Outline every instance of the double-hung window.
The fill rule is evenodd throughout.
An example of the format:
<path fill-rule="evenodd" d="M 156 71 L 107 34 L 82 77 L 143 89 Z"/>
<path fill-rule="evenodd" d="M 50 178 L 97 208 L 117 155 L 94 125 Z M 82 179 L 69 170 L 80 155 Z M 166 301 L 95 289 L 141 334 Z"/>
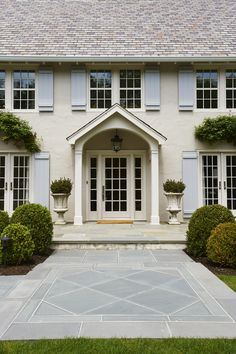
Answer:
<path fill-rule="evenodd" d="M 13 108 L 16 109 L 22 110 L 35 109 L 35 72 L 33 71 L 14 71 L 13 74 Z"/>
<path fill-rule="evenodd" d="M 120 70 L 120 105 L 124 108 L 134 108 L 138 109 L 141 108 L 141 71 L 139 70 L 134 70 L 127 69 L 123 70 Z"/>
<path fill-rule="evenodd" d="M 5 71 L 0 71 L 0 109 L 5 109 Z"/>
<path fill-rule="evenodd" d="M 218 74 L 217 70 L 198 70 L 196 73 L 196 108 L 201 109 L 217 109 L 218 107 Z"/>
<path fill-rule="evenodd" d="M 111 71 L 107 70 L 94 70 L 90 71 L 90 108 L 93 109 L 99 109 L 110 108 L 112 103 L 112 76 Z"/>
<path fill-rule="evenodd" d="M 232 70 L 226 70 L 226 108 L 231 109 L 236 109 L 236 69 Z"/>

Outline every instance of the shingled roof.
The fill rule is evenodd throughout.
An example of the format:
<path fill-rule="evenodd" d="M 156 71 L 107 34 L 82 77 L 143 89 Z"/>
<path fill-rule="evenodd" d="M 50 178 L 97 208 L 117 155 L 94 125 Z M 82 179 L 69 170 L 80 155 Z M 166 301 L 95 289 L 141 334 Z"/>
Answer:
<path fill-rule="evenodd" d="M 9 56 L 36 56 L 85 57 L 89 56 L 96 57 L 191 57 L 236 57 L 236 0 L 230 0 L 79 0 L 0 0 L 0 57 Z"/>

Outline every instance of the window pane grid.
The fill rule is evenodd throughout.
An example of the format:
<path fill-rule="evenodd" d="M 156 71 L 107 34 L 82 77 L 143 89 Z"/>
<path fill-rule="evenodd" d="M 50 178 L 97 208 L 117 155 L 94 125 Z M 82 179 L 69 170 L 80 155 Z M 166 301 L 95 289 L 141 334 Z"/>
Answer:
<path fill-rule="evenodd" d="M 230 155 L 226 156 L 226 184 L 227 202 L 227 207 L 232 210 L 236 210 L 236 155 Z"/>
<path fill-rule="evenodd" d="M 13 76 L 13 101 L 14 109 L 34 109 L 35 107 L 35 73 L 32 71 L 14 71 Z"/>
<path fill-rule="evenodd" d="M 196 73 L 196 105 L 198 109 L 217 109 L 218 107 L 218 72 L 215 70 L 198 70 Z"/>
<path fill-rule="evenodd" d="M 135 211 L 141 211 L 142 209 L 142 161 L 140 157 L 136 157 L 138 158 L 135 158 Z"/>
<path fill-rule="evenodd" d="M 120 105 L 124 108 L 141 108 L 141 71 L 139 70 L 129 70 L 125 69 L 127 70 L 120 70 Z"/>
<path fill-rule="evenodd" d="M 236 70 L 226 70 L 226 108 L 233 109 L 231 108 L 236 108 Z"/>
<path fill-rule="evenodd" d="M 97 158 L 93 157 L 90 160 L 90 211 L 97 211 Z"/>
<path fill-rule="evenodd" d="M 112 99 L 112 78 L 111 71 L 98 70 L 94 70 L 90 72 L 90 108 L 94 109 L 95 108 L 109 108 L 111 107 Z"/>
<path fill-rule="evenodd" d="M 5 198 L 5 156 L 0 156 L 0 210 L 4 210 Z"/>
<path fill-rule="evenodd" d="M 13 210 L 14 210 L 19 206 L 26 203 L 29 203 L 29 157 L 27 156 L 14 156 L 13 178 Z"/>
<path fill-rule="evenodd" d="M 120 211 L 127 211 L 127 158 L 105 158 L 105 212 Z"/>
<path fill-rule="evenodd" d="M 213 155 L 205 155 L 203 156 L 202 157 L 202 177 L 203 175 L 202 185 L 203 205 L 207 205 L 218 204 L 218 161 L 217 156 Z"/>
<path fill-rule="evenodd" d="M 0 109 L 5 109 L 5 73 L 4 71 L 0 71 Z"/>

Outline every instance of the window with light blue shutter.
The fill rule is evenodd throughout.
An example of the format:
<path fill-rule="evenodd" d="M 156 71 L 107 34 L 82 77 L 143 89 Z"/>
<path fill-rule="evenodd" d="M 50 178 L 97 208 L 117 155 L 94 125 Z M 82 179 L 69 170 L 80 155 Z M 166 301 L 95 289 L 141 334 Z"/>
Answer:
<path fill-rule="evenodd" d="M 86 110 L 87 102 L 87 96 L 86 71 L 83 69 L 76 69 L 71 71 L 71 102 L 72 110 Z"/>
<path fill-rule="evenodd" d="M 38 74 L 38 103 L 39 111 L 49 111 L 47 112 L 53 111 L 53 103 L 54 99 L 53 86 L 53 71 L 51 70 L 40 70 Z"/>
<path fill-rule="evenodd" d="M 195 151 L 184 151 L 182 155 L 183 161 L 182 160 L 183 166 L 183 182 L 185 183 L 186 187 L 184 191 L 183 204 L 184 217 L 190 217 L 193 212 L 198 208 L 198 167 L 197 152 Z"/>
<path fill-rule="evenodd" d="M 34 191 L 33 196 L 34 203 L 38 203 L 49 208 L 49 197 L 50 189 L 49 158 L 49 153 L 45 152 L 42 152 L 34 154 L 34 174 L 33 187 Z"/>
<path fill-rule="evenodd" d="M 192 70 L 193 69 L 182 69 L 180 70 L 179 71 L 179 110 L 188 111 L 192 111 L 194 107 L 194 74 Z"/>
<path fill-rule="evenodd" d="M 145 104 L 146 110 L 160 110 L 160 74 L 159 70 L 153 69 L 149 69 L 145 71 Z"/>

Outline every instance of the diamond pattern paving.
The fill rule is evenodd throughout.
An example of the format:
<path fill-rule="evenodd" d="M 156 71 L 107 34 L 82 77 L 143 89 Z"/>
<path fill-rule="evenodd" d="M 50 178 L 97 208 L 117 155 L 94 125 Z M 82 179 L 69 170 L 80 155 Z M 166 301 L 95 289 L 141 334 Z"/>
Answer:
<path fill-rule="evenodd" d="M 157 270 L 128 270 L 101 270 L 103 271 L 91 270 L 64 276 L 56 280 L 51 287 L 45 297 L 45 301 L 38 308 L 35 315 L 61 315 L 65 313 L 68 315 L 82 315 L 86 314 L 107 315 L 151 315 L 149 314 L 168 315 L 180 311 L 180 314 L 191 313 L 192 310 L 197 313 L 210 314 L 197 295 L 189 285 L 182 277 L 178 271 L 171 269 L 166 269 L 165 272 Z"/>
<path fill-rule="evenodd" d="M 36 339 L 45 337 L 50 338 L 62 338 L 66 336 L 93 337 L 151 337 L 158 338 L 174 336 L 190 337 L 235 337 L 236 329 L 236 295 L 211 273 L 201 265 L 192 261 L 180 250 L 141 250 L 83 251 L 71 250 L 54 253 L 45 263 L 36 267 L 26 277 L 5 277 L 0 279 L 0 339 Z"/>

